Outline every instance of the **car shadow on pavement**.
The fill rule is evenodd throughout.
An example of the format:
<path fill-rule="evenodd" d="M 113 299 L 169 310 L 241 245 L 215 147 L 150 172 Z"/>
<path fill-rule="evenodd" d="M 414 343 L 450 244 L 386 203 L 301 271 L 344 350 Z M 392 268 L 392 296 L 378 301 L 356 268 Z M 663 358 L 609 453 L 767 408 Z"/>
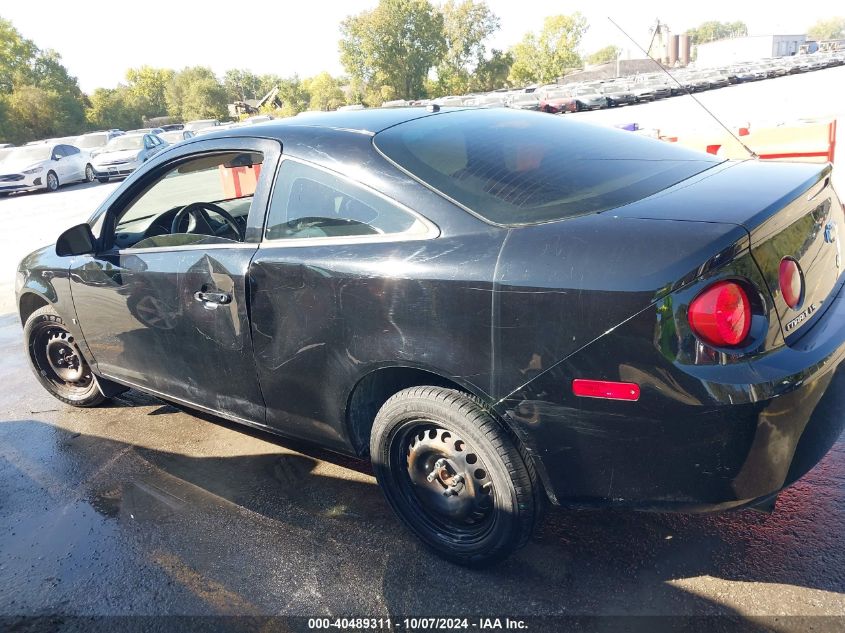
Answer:
<path fill-rule="evenodd" d="M 134 543 L 127 548 L 160 551 L 162 546 L 202 577 L 209 577 L 236 595 L 249 596 L 252 613 L 396 615 L 568 615 L 739 616 L 729 603 L 745 600 L 743 585 L 715 587 L 721 581 L 782 584 L 841 593 L 845 590 L 845 550 L 841 528 L 845 519 L 842 485 L 845 462 L 841 440 L 818 468 L 786 493 L 772 517 L 744 510 L 720 515 L 645 514 L 623 511 L 567 511 L 553 508 L 531 544 L 501 564 L 482 570 L 463 569 L 440 560 L 423 547 L 394 520 L 365 464 L 193 412 L 192 416 L 275 444 L 280 450 L 241 455 L 194 455 L 190 446 L 168 450 L 110 439 L 111 414 L 96 433 L 76 434 L 38 420 L 8 421 L 0 426 L 0 458 L 31 477 L 59 506 L 82 500 L 112 525 L 110 534 Z M 781 630 L 775 625 L 740 619 L 745 630 Z M 131 391 L 123 406 L 137 399 L 149 405 L 148 398 Z M 757 612 L 789 607 L 763 603 Z M 100 538 L 96 530 L 76 538 Z M 34 455 L 24 455 L 29 446 L 39 446 Z M 0 467 L 0 487 L 9 486 Z M 713 621 L 700 630 L 720 630 Z M 173 407 L 165 405 L 157 415 L 167 415 Z M 73 576 L 63 589 L 72 589 Z"/>

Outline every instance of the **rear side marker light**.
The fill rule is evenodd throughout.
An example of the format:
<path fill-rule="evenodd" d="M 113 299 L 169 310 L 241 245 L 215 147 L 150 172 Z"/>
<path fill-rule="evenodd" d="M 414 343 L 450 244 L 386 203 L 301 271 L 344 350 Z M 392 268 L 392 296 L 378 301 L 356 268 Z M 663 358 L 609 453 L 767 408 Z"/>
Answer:
<path fill-rule="evenodd" d="M 781 260 L 779 267 L 779 284 L 782 295 L 786 303 L 790 308 L 795 309 L 801 304 L 803 298 L 804 282 L 800 267 L 794 259 L 786 257 Z"/>
<path fill-rule="evenodd" d="M 690 305 L 688 313 L 689 324 L 694 334 L 705 342 L 717 346 L 736 346 L 745 340 L 749 331 L 752 317 L 750 303 L 746 293 L 738 283 L 730 281 L 721 281 L 713 284 L 698 295 Z"/>
<path fill-rule="evenodd" d="M 574 379 L 572 385 L 573 392 L 575 396 L 617 400 L 637 401 L 640 396 L 640 386 L 634 383 L 595 380 L 579 379 Z"/>

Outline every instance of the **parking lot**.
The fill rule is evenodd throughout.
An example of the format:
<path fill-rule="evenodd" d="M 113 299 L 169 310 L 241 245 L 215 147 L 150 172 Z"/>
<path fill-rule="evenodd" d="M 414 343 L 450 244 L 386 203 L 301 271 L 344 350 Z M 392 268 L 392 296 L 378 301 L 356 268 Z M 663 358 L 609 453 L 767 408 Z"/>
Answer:
<path fill-rule="evenodd" d="M 14 268 L 23 254 L 54 239 L 63 229 L 86 218 L 117 184 L 68 186 L 57 193 L 18 195 L 0 200 L 5 231 L 0 256 L 0 340 L 5 360 L 0 370 L 4 386 L 0 402 L 0 615 L 261 615 L 401 617 L 423 615 L 513 617 L 539 616 L 692 615 L 767 616 L 753 625 L 775 631 L 832 630 L 843 622 L 823 617 L 845 615 L 845 441 L 841 438 L 824 460 L 800 482 L 783 493 L 772 516 L 747 510 L 717 515 L 683 515 L 551 510 L 541 531 L 529 546 L 497 567 L 480 572 L 455 567 L 431 555 L 395 521 L 366 466 L 172 406 L 133 391 L 96 410 L 74 410 L 51 398 L 32 377 L 23 354 L 20 323 L 14 312 Z M 697 97 L 730 125 L 748 122 L 769 123 L 845 115 L 845 66 L 711 91 Z M 645 128 L 713 127 L 715 123 L 687 96 L 666 101 L 566 116 L 607 124 L 635 121 Z M 840 173 L 835 181 L 842 196 L 845 184 Z"/>

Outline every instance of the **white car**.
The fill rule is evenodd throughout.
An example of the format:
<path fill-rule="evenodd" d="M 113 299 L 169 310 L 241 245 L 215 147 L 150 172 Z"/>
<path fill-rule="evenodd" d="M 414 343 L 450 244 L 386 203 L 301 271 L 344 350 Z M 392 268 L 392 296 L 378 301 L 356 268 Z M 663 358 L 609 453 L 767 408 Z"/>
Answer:
<path fill-rule="evenodd" d="M 65 144 L 43 143 L 39 145 L 30 145 L 11 149 L 0 164 L 0 195 L 13 192 L 39 190 L 56 191 L 61 184 L 82 181 L 91 182 L 95 175 L 85 155 L 76 147 Z"/>
<path fill-rule="evenodd" d="M 171 144 L 172 144 L 195 137 L 195 133 L 189 130 L 174 130 L 168 131 L 158 134 L 159 137 Z"/>
<path fill-rule="evenodd" d="M 72 144 L 91 156 L 95 156 L 111 139 L 123 134 L 123 132 L 113 131 L 102 131 L 98 132 L 91 132 L 78 136 Z"/>
<path fill-rule="evenodd" d="M 110 178 L 125 177 L 131 173 L 144 162 L 170 144 L 155 134 L 126 134 L 112 139 L 91 159 L 95 178 L 102 183 L 108 182 Z"/>

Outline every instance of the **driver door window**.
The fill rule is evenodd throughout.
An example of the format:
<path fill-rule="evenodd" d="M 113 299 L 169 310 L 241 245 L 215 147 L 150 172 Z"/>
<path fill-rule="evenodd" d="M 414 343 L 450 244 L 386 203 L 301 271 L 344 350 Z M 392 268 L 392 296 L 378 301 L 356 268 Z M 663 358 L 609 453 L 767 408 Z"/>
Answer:
<path fill-rule="evenodd" d="M 116 218 L 114 243 L 119 250 L 233 243 L 243 242 L 250 208 L 263 161 L 263 155 L 258 152 L 226 152 L 199 156 L 185 160 L 171 167 L 140 193 Z"/>

